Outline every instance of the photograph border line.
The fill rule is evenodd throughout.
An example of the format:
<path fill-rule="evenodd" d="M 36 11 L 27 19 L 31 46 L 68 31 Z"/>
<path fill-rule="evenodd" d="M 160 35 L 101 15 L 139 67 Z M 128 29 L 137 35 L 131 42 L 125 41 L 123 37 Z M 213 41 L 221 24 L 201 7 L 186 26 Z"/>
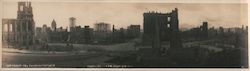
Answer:
<path fill-rule="evenodd" d="M 118 71 L 120 70 L 125 71 L 123 70 L 130 71 L 153 71 L 151 70 L 164 71 L 166 70 L 171 71 L 247 71 L 250 69 L 248 68 L 238 68 L 240 69 L 234 68 L 149 68 L 151 69 L 145 68 L 2 68 L 2 48 L 1 48 L 0 47 L 1 53 L 0 51 L 1 63 L 0 61 L 1 66 L 0 70 L 7 71 L 25 71 L 29 70 L 34 71 L 32 70 L 40 71 L 38 70 L 42 71 L 46 70 L 51 71 L 59 70 L 70 71 L 74 70 L 75 71 L 79 71 L 83 70 L 88 71 L 101 71 L 99 70 L 106 71 Z M 152 0 L 148 0 L 144 1 L 140 0 L 117 0 L 93 0 L 95 1 L 87 0 L 0 0 L 0 18 L 3 18 L 3 3 L 7 1 L 8 2 L 26 1 L 37 2 L 87 2 L 85 3 L 94 2 L 103 2 L 101 3 L 110 2 L 115 3 L 119 2 L 124 3 L 246 3 L 248 4 L 249 2 L 249 0 L 230 0 L 232 1 L 226 0 L 219 0 L 221 1 L 216 0 L 212 0 L 208 2 L 205 2 L 208 0 L 194 0 L 190 1 L 184 0 L 156 0 L 158 1 Z M 249 4 L 248 6 L 248 12 L 250 11 L 249 8 L 250 10 Z M 0 26 L 0 29 L 2 29 L 2 23 Z M 250 18 L 250 16 L 248 13 L 248 19 Z M 2 41 L 1 41 L 0 45 L 2 46 Z M 1 37 L 2 37 L 2 31 L 0 36 Z M 248 55 L 248 59 L 250 59 L 250 58 Z M 1 20 L 0 20 L 1 23 L 3 21 Z M 248 51 L 248 53 L 249 56 L 250 54 Z M 248 49 L 249 52 L 250 50 L 249 48 Z M 248 33 L 250 33 L 249 30 Z M 0 38 L 1 40 L 2 40 L 2 38 Z M 249 47 L 250 46 L 249 44 L 248 47 Z M 249 20 L 248 22 L 249 25 Z M 250 39 L 249 37 L 248 40 Z M 248 44 L 250 43 L 249 41 Z M 249 62 L 248 64 L 250 65 Z"/>

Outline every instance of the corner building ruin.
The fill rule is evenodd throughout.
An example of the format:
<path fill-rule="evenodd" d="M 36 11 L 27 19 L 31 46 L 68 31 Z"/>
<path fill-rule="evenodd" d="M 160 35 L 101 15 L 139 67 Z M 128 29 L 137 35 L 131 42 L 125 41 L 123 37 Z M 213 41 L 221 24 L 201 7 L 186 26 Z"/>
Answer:
<path fill-rule="evenodd" d="M 8 31 L 3 31 L 3 37 L 3 41 L 7 41 L 5 40 L 4 39 L 6 38 L 11 38 L 13 39 L 8 39 L 7 42 L 7 43 L 11 43 L 8 41 L 10 41 L 16 45 L 18 45 L 18 47 L 25 46 L 29 46 L 34 44 L 35 27 L 35 23 L 33 19 L 33 14 L 32 9 L 31 2 L 18 2 L 18 6 L 17 17 L 16 19 L 1 19 L 3 20 L 2 25 L 7 25 L 7 27 L 5 26 L 3 26 L 4 29 L 2 30 L 6 30 Z"/>

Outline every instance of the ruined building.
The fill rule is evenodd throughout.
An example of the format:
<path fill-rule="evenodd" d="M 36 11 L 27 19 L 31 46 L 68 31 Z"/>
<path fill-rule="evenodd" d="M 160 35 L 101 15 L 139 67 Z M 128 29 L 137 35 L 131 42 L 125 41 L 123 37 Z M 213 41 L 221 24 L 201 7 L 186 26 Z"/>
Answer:
<path fill-rule="evenodd" d="M 84 26 L 84 41 L 86 44 L 90 44 L 93 40 L 93 33 L 94 29 L 89 27 L 90 26 Z"/>
<path fill-rule="evenodd" d="M 187 38 L 194 38 L 196 40 L 203 40 L 208 38 L 208 22 L 202 22 L 202 25 L 191 29 L 187 31 L 186 30 L 184 35 L 183 33 L 184 36 L 182 37 Z M 211 35 L 211 32 L 210 33 Z"/>
<path fill-rule="evenodd" d="M 16 42 L 17 42 L 16 29 L 14 28 L 16 25 L 16 19 L 2 19 L 2 39 L 3 41 L 1 42 L 5 43 L 12 44 Z"/>
<path fill-rule="evenodd" d="M 113 25 L 112 29 L 113 27 L 112 32 L 111 39 L 113 44 L 114 43 L 124 43 L 125 41 L 131 39 L 125 36 L 129 35 L 127 34 L 129 33 L 125 30 L 127 29 L 122 28 L 118 29 L 115 29 L 115 25 Z"/>
<path fill-rule="evenodd" d="M 91 28 L 88 26 L 80 27 L 82 26 L 75 26 L 74 31 L 69 32 L 70 34 L 69 33 L 70 37 L 70 41 L 73 43 L 84 43 L 88 44 L 92 42 L 93 36 L 93 28 Z"/>
<path fill-rule="evenodd" d="M 51 24 L 51 29 L 52 31 L 56 31 L 57 27 L 56 20 L 55 22 L 54 18 Z"/>
<path fill-rule="evenodd" d="M 8 29 L 6 33 L 10 34 L 11 33 L 13 35 L 13 39 L 10 40 L 14 42 L 18 45 L 21 46 L 29 46 L 33 44 L 34 43 L 35 27 L 35 23 L 33 19 L 33 15 L 32 10 L 31 2 L 18 2 L 18 8 L 17 15 L 17 19 L 3 19 L 3 23 L 2 23 L 3 25 L 7 24 L 9 26 L 5 27 L 2 27 Z M 10 31 L 11 28 L 11 32 L 7 32 Z M 13 27 L 10 27 L 11 26 Z"/>
<path fill-rule="evenodd" d="M 182 47 L 181 42 L 180 36 L 179 33 L 179 25 L 178 14 L 178 10 L 176 7 L 174 11 L 173 9 L 172 12 L 168 13 L 162 13 L 152 12 L 148 12 L 143 14 L 144 18 L 143 27 L 143 44 L 146 45 L 152 45 L 152 47 L 158 49 L 156 50 L 161 50 L 162 48 L 161 49 L 162 42 L 169 42 L 171 48 L 178 48 Z"/>
<path fill-rule="evenodd" d="M 69 20 L 70 21 L 69 26 L 69 30 L 70 32 L 74 30 L 76 23 L 75 25 L 76 21 L 76 18 L 72 17 L 70 17 Z"/>
<path fill-rule="evenodd" d="M 102 22 L 98 23 L 95 23 L 94 26 L 94 37 L 96 38 L 94 38 L 96 42 L 105 42 L 110 39 L 107 38 L 111 35 L 111 29 L 110 24 Z"/>
<path fill-rule="evenodd" d="M 202 26 L 200 26 L 202 33 L 201 31 L 202 37 L 204 39 L 208 37 L 208 22 L 203 22 Z"/>
<path fill-rule="evenodd" d="M 140 30 L 140 25 L 131 25 L 127 27 L 127 37 L 130 38 L 134 38 L 139 37 L 141 33 Z"/>
<path fill-rule="evenodd" d="M 18 10 L 17 15 L 18 13 L 17 20 L 17 28 L 16 26 L 18 38 L 18 43 L 21 45 L 32 45 L 34 42 L 35 27 L 35 23 L 33 19 L 33 15 L 32 10 L 31 2 L 19 2 L 18 5 Z"/>

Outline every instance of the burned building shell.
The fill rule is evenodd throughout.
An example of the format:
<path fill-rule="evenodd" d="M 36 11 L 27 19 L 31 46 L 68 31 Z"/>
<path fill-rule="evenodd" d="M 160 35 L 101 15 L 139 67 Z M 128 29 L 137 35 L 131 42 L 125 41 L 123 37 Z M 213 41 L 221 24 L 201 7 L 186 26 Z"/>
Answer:
<path fill-rule="evenodd" d="M 168 13 L 162 13 L 152 12 L 148 12 L 143 14 L 144 18 L 143 27 L 143 44 L 149 44 L 154 46 L 152 47 L 161 47 L 161 42 L 166 42 L 164 41 L 170 42 L 170 47 L 177 48 L 178 48 L 182 47 L 181 42 L 181 40 L 179 36 L 179 25 L 178 14 L 178 10 L 176 7 L 174 11 L 173 9 L 172 12 Z"/>
<path fill-rule="evenodd" d="M 12 33 L 13 36 L 12 37 L 13 39 L 11 40 L 19 46 L 19 47 L 24 46 L 29 46 L 34 44 L 35 27 L 35 23 L 33 19 L 33 13 L 32 9 L 31 2 L 18 2 L 18 6 L 17 17 L 16 19 L 3 19 L 3 23 L 2 23 L 3 25 L 7 24 L 9 26 L 7 27 L 2 26 L 5 28 L 7 28 L 7 30 L 12 30 L 11 32 L 7 31 L 6 33 L 8 34 Z M 7 23 L 9 22 L 7 21 L 13 21 L 11 22 Z M 12 26 L 11 28 L 9 27 Z"/>

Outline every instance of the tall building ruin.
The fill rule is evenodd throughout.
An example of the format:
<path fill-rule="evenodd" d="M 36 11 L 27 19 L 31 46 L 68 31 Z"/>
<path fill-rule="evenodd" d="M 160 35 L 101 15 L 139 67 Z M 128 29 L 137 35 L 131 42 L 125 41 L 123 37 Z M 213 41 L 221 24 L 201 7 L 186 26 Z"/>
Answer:
<path fill-rule="evenodd" d="M 171 48 L 181 48 L 182 46 L 180 37 L 179 32 L 179 25 L 178 14 L 178 10 L 176 7 L 174 11 L 173 9 L 172 12 L 168 13 L 162 13 L 152 12 L 148 12 L 143 14 L 144 18 L 143 27 L 143 44 L 146 45 L 152 45 L 152 47 L 158 49 L 156 50 L 161 50 L 161 43 L 164 42 L 169 42 Z"/>
<path fill-rule="evenodd" d="M 26 47 L 34 44 L 35 27 L 35 23 L 33 19 L 33 13 L 32 9 L 31 2 L 18 2 L 18 6 L 17 17 L 16 19 L 3 19 L 3 20 L 2 24 L 5 25 L 7 24 L 7 27 L 3 27 L 5 26 L 2 27 L 7 29 L 6 35 L 7 34 L 11 34 L 13 39 L 10 40 L 14 43 L 16 43 L 14 44 L 19 46 L 17 47 L 25 46 L 26 46 Z M 10 31 L 11 29 L 11 33 Z M 4 36 L 3 38 L 5 38 Z"/>
<path fill-rule="evenodd" d="M 18 37 L 19 37 L 18 40 L 20 45 L 32 45 L 34 42 L 35 27 L 35 23 L 33 19 L 33 13 L 32 9 L 31 2 L 18 2 L 17 21 L 17 28 L 16 26 Z"/>

